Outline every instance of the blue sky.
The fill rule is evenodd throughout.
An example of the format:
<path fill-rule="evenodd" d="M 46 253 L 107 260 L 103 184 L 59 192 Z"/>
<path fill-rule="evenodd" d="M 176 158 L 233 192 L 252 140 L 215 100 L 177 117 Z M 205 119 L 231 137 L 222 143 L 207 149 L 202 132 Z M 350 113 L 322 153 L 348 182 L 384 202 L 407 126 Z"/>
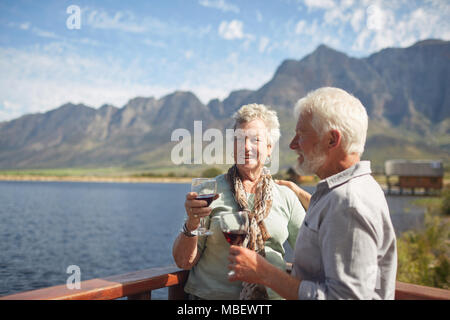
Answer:
<path fill-rule="evenodd" d="M 270 79 L 282 61 L 289 58 L 298 60 L 310 53 L 322 43 L 355 57 L 363 57 L 386 47 L 404 47 L 427 38 L 450 40 L 450 0 L 413 1 L 409 0 L 384 1 L 380 0 L 218 0 L 78 1 L 72 0 L 10 1 L 0 0 L 0 121 L 10 120 L 27 113 L 43 112 L 57 107 L 67 102 L 82 103 L 96 108 L 106 103 L 121 107 L 130 99 L 139 96 L 161 97 L 176 90 L 188 90 L 193 92 L 205 103 L 214 98 L 224 99 L 233 89 L 257 89 Z M 66 24 L 71 15 L 66 9 L 73 4 L 80 9 L 80 29 L 69 29 Z"/>

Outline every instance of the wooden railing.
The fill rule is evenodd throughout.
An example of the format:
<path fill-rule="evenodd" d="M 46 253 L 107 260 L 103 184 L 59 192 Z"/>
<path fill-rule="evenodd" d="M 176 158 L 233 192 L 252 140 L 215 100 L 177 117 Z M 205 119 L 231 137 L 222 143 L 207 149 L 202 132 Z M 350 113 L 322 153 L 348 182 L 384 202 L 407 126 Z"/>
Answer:
<path fill-rule="evenodd" d="M 159 268 L 154 268 L 110 277 L 87 280 L 80 283 L 80 289 L 68 289 L 66 285 L 61 285 L 19 293 L 1 297 L 0 300 L 111 300 L 126 297 L 133 300 L 144 300 L 151 299 L 151 291 L 158 289 L 168 287 L 168 299 L 173 300 L 184 299 L 184 284 L 187 279 L 188 271 L 180 269 L 174 266 Z"/>
<path fill-rule="evenodd" d="M 396 285 L 395 298 L 397 300 L 450 300 L 450 290 L 443 289 L 424 286 L 406 283 L 396 281 Z"/>
<path fill-rule="evenodd" d="M 154 290 L 168 287 L 168 300 L 181 300 L 186 298 L 183 288 L 187 279 L 188 271 L 180 269 L 175 266 L 149 269 L 126 274 L 83 281 L 80 284 L 80 289 L 68 289 L 66 285 L 62 285 L 19 293 L 1 297 L 0 300 L 109 300 L 127 297 L 134 300 L 151 299 L 151 292 Z M 399 282 L 397 282 L 396 287 L 395 300 L 450 300 L 450 290 L 441 289 Z"/>

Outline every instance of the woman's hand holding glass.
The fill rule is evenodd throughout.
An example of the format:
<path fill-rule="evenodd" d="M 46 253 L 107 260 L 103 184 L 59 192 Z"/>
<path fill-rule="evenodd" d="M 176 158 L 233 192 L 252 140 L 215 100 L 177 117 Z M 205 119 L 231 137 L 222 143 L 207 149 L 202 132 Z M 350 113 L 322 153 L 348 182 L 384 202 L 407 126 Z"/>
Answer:
<path fill-rule="evenodd" d="M 201 236 L 211 234 L 211 232 L 205 228 L 203 224 L 204 218 L 211 214 L 212 210 L 209 206 L 212 201 L 216 200 L 219 196 L 216 192 L 217 187 L 215 179 L 194 178 L 191 187 L 192 192 L 188 193 L 186 197 L 185 206 L 186 212 L 188 216 L 186 223 L 187 228 L 192 232 L 190 233 Z M 211 198 L 211 194 L 215 195 Z"/>
<path fill-rule="evenodd" d="M 208 216 L 211 214 L 212 208 L 207 205 L 207 200 L 195 200 L 199 195 L 195 192 L 191 192 L 186 195 L 185 207 L 188 218 L 186 222 L 187 226 L 190 231 L 195 230 L 199 227 L 200 223 L 200 219 Z M 216 195 L 214 200 L 218 198 L 219 195 Z"/>

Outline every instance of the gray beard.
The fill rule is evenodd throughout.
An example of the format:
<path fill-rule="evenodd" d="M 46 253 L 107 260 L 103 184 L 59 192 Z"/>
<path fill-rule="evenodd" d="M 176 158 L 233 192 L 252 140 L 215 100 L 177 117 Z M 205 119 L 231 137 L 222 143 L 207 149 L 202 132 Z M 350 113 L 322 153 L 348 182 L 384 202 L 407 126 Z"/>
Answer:
<path fill-rule="evenodd" d="M 310 159 L 306 158 L 304 153 L 302 153 L 303 157 L 303 163 L 301 164 L 297 162 L 295 168 L 298 174 L 303 175 L 311 175 L 316 174 L 318 170 L 324 163 L 326 159 L 326 156 L 320 154 L 314 150 L 314 154 L 311 158 L 313 159 Z"/>

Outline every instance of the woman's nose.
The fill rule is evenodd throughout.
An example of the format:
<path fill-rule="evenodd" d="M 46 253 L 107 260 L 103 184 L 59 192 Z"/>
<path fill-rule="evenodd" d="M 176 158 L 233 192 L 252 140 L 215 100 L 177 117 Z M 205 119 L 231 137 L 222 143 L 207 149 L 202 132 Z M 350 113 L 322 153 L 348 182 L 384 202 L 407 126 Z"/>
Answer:
<path fill-rule="evenodd" d="M 251 141 L 249 140 L 251 139 L 246 139 L 245 142 L 245 151 L 247 152 L 252 150 L 253 149 L 253 145 Z"/>

